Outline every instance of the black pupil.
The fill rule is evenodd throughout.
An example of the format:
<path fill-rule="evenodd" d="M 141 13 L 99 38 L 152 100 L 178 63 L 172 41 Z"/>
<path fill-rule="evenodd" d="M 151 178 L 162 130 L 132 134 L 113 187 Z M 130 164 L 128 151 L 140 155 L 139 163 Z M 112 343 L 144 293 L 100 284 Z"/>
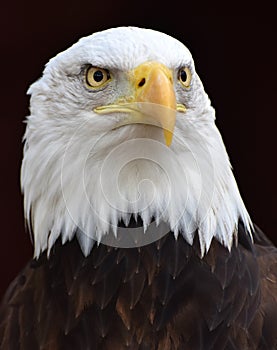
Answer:
<path fill-rule="evenodd" d="M 102 71 L 98 70 L 94 72 L 93 77 L 96 82 L 101 82 L 103 80 L 104 76 Z"/>
<path fill-rule="evenodd" d="M 187 78 L 187 72 L 186 74 L 185 70 L 182 70 L 180 73 L 180 77 L 183 82 L 186 82 Z"/>

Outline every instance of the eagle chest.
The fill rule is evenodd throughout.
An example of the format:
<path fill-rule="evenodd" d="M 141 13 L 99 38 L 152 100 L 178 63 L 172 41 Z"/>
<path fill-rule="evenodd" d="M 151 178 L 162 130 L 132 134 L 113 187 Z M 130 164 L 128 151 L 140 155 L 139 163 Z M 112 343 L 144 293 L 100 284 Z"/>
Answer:
<path fill-rule="evenodd" d="M 45 348 L 70 349 L 131 349 L 200 349 L 205 345 L 204 349 L 223 349 L 230 334 L 234 337 L 235 333 L 248 328 L 254 316 L 252 310 L 256 310 L 260 295 L 257 280 L 255 276 L 257 272 L 254 257 L 251 266 L 251 254 L 245 249 L 233 248 L 231 254 L 214 240 L 208 254 L 201 259 L 198 245 L 189 246 L 183 238 L 176 239 L 171 233 L 157 242 L 144 247 L 127 249 L 110 247 L 103 245 L 95 246 L 88 257 L 84 258 L 76 239 L 63 246 L 57 242 L 48 260 L 44 253 L 38 261 L 33 261 L 26 272 L 23 283 L 29 284 L 29 292 L 34 294 L 28 296 L 28 288 L 14 297 L 32 305 L 32 311 L 29 315 L 30 333 L 35 332 L 38 339 L 44 338 Z M 250 294 L 252 297 L 248 303 L 244 303 Z M 41 288 L 30 288 L 38 284 Z"/>

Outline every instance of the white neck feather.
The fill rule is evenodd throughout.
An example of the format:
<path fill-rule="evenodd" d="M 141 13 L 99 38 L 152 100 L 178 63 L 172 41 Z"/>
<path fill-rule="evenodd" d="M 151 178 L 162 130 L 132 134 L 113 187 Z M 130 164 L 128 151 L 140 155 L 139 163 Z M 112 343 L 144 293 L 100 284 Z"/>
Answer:
<path fill-rule="evenodd" d="M 131 214 L 140 215 L 146 228 L 152 219 L 167 222 L 175 235 L 182 234 L 188 243 L 192 244 L 196 231 L 198 233 L 202 254 L 208 251 L 213 236 L 230 250 L 236 236 L 239 218 L 244 224 L 249 233 L 252 225 L 239 193 L 221 137 L 210 115 L 205 126 L 204 133 L 195 125 L 191 125 L 188 118 L 186 123 L 177 122 L 173 143 L 170 149 L 158 141 L 139 137 L 139 129 L 145 126 L 132 125 L 126 126 L 113 139 L 109 132 L 105 133 L 99 139 L 99 131 L 87 138 L 86 133 L 91 126 L 91 117 L 74 132 L 68 142 L 63 142 L 64 134 L 57 138 L 56 132 L 49 133 L 38 125 L 43 123 L 43 116 L 31 116 L 28 121 L 21 180 L 24 193 L 25 215 L 34 233 L 35 253 L 36 258 L 45 249 L 50 250 L 57 238 L 61 236 L 63 242 L 70 240 L 76 233 L 84 254 L 88 255 L 95 239 L 98 241 L 112 229 L 116 234 L 116 226 L 121 219 L 127 223 Z M 51 123 L 57 123 L 48 119 L 47 123 L 48 127 L 57 130 Z M 205 114 L 215 113 L 210 106 Z M 133 137 L 134 132 L 139 138 Z M 95 130 L 95 124 L 90 131 Z"/>

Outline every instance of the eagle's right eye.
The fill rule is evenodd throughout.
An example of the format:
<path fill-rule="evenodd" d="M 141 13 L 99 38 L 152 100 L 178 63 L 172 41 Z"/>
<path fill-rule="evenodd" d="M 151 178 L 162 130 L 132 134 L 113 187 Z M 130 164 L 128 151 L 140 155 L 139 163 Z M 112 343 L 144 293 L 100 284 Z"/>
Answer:
<path fill-rule="evenodd" d="M 107 83 L 111 78 L 109 71 L 105 69 L 97 67 L 92 67 L 89 67 L 86 72 L 86 83 L 89 88 L 91 88 L 96 89 L 101 87 Z"/>

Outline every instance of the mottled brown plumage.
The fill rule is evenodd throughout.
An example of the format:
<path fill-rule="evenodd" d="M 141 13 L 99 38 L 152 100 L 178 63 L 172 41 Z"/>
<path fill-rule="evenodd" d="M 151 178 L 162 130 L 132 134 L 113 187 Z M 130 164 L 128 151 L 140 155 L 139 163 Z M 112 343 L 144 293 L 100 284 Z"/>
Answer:
<path fill-rule="evenodd" d="M 171 233 L 155 243 L 136 249 L 111 248 L 103 245 L 95 246 L 88 257 L 84 258 L 76 238 L 62 246 L 60 242 L 56 243 L 48 260 L 45 252 L 38 260 L 31 261 L 11 285 L 2 303 L 0 321 L 0 339 L 1 349 L 52 349 L 95 349 L 116 350 L 120 349 L 161 350 L 208 349 L 231 350 L 277 349 L 277 250 L 258 228 L 254 232 L 254 245 L 245 230 L 239 226 L 238 246 L 233 246 L 231 253 L 214 239 L 207 255 L 201 258 L 197 240 L 192 247 L 180 236 L 176 241 Z"/>

